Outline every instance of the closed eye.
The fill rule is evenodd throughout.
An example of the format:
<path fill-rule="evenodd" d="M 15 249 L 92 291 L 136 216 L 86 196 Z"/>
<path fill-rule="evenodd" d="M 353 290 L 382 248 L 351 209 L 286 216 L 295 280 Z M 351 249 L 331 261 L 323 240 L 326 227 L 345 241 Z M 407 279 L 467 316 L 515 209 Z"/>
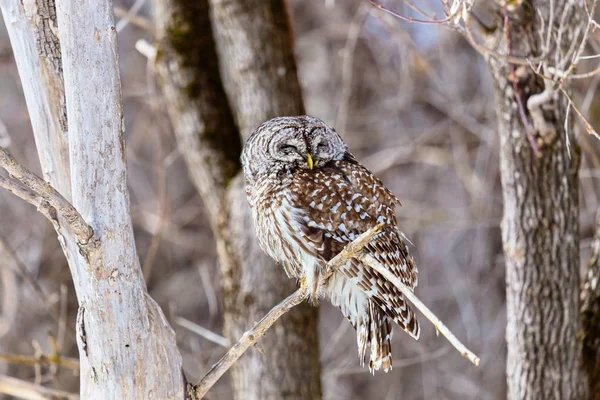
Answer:
<path fill-rule="evenodd" d="M 317 146 L 317 150 L 320 151 L 326 151 L 328 149 L 328 145 L 325 143 L 319 143 Z"/>
<path fill-rule="evenodd" d="M 287 144 L 283 144 L 279 149 L 279 151 L 287 155 L 294 153 L 298 153 L 298 151 L 296 147 L 292 145 Z"/>

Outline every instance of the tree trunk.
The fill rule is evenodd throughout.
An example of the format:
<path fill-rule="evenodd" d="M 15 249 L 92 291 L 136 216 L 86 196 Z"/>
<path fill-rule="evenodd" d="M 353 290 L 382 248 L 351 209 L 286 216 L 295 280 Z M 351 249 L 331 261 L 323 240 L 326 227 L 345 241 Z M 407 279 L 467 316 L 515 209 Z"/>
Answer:
<path fill-rule="evenodd" d="M 502 233 L 507 272 L 507 325 L 506 338 L 508 349 L 507 374 L 509 399 L 584 399 L 585 388 L 581 352 L 579 308 L 579 218 L 578 186 L 579 150 L 572 136 L 567 137 L 565 126 L 567 100 L 557 92 L 544 92 L 544 82 L 528 65 L 521 65 L 513 68 L 506 62 L 494 57 L 488 57 L 496 93 L 496 106 L 500 139 L 501 174 L 504 202 Z M 548 1 L 525 2 L 508 13 L 512 49 L 506 44 L 506 32 L 501 32 L 504 48 L 515 57 L 535 57 L 541 55 L 546 33 L 540 35 L 541 26 L 552 26 L 554 38 L 561 19 L 556 16 L 552 22 Z M 554 7 L 561 12 L 570 6 L 563 32 L 565 42 L 549 49 L 548 59 L 557 60 L 577 37 L 576 30 L 581 25 L 583 6 L 557 0 Z M 521 98 L 528 125 L 533 126 L 532 135 L 539 149 L 539 157 L 535 154 L 529 141 L 513 88 L 513 79 L 516 79 L 517 92 Z M 549 94 L 541 107 L 534 107 L 535 101 Z M 570 140 L 570 151 L 566 141 Z"/>
<path fill-rule="evenodd" d="M 586 277 L 582 292 L 582 314 L 584 339 L 583 344 L 583 358 L 589 385 L 589 400 L 600 400 L 600 209 L 596 220 L 596 228 L 591 247 L 590 255 Z"/>
<path fill-rule="evenodd" d="M 218 34 L 216 44 L 212 34 L 207 1 L 154 0 L 158 40 L 157 67 L 178 143 L 186 161 L 193 181 L 203 198 L 217 242 L 222 279 L 225 325 L 225 335 L 234 342 L 260 318 L 295 289 L 295 282 L 287 278 L 282 269 L 266 256 L 259 247 L 245 194 L 239 165 L 240 133 L 245 140 L 254 128 L 269 118 L 281 115 L 299 115 L 304 111 L 292 53 L 290 28 L 282 1 L 211 3 L 212 25 Z M 316 309 L 303 304 L 287 314 L 260 342 L 264 355 L 257 351 L 248 351 L 232 368 L 234 394 L 237 399 L 318 399 L 321 395 Z M 218 60 L 222 62 L 222 70 L 226 80 L 227 95 L 221 83 Z M 238 122 L 240 132 L 236 127 L 234 117 Z"/>
<path fill-rule="evenodd" d="M 65 213 L 65 199 L 56 206 L 43 201 L 39 206 L 52 221 L 68 261 L 79 303 L 76 331 L 80 360 L 81 397 L 87 399 L 183 399 L 185 388 L 181 369 L 182 361 L 176 346 L 174 334 L 157 304 L 148 296 L 136 252 L 129 207 L 121 93 L 112 1 L 84 2 L 77 0 L 58 0 L 55 11 L 52 1 L 2 2 L 3 15 L 11 33 L 11 40 L 26 95 L 44 174 L 67 197 L 70 189 L 73 204 L 88 225 L 82 223 L 77 212 Z M 67 123 L 63 99 L 62 70 L 63 66 L 69 137 L 66 137 Z M 29 189 L 34 192 L 53 193 L 45 183 Z M 27 186 L 33 180 L 14 176 Z M 19 170 L 9 159 L 9 167 Z"/>
<path fill-rule="evenodd" d="M 67 124 L 67 119 L 60 44 L 57 34 L 57 24 L 54 0 L 45 0 L 28 3 L 26 7 L 24 1 L 0 0 L 0 6 L 9 35 L 21 80 L 44 178 L 69 201 L 71 196 L 70 191 L 69 156 Z"/>

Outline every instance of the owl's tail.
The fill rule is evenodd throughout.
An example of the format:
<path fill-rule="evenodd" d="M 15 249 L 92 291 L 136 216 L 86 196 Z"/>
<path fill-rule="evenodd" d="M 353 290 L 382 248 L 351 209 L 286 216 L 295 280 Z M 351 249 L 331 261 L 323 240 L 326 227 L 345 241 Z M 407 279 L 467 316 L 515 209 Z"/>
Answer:
<path fill-rule="evenodd" d="M 367 311 L 363 316 L 356 327 L 357 333 L 357 341 L 360 363 L 363 367 L 367 358 L 367 348 L 370 348 L 369 370 L 371 373 L 382 368 L 386 373 L 392 369 L 392 359 L 391 348 L 392 328 L 391 321 L 380 308 L 375 305 L 372 301 L 368 301 Z"/>
<path fill-rule="evenodd" d="M 368 362 L 370 372 L 381 369 L 387 372 L 392 369 L 391 339 L 392 335 L 392 321 L 380 307 L 362 291 L 340 273 L 334 273 L 328 282 L 326 290 L 332 304 L 339 307 L 344 316 L 349 320 L 357 332 L 357 341 L 358 353 L 361 367 L 367 362 L 367 351 L 370 350 L 369 363 Z"/>

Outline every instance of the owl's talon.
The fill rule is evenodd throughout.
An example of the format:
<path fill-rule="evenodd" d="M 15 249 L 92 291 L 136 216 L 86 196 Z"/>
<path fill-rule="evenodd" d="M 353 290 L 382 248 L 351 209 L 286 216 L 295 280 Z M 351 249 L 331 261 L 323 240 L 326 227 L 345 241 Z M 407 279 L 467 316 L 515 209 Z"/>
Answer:
<path fill-rule="evenodd" d="M 307 286 L 307 282 L 306 277 L 301 277 L 300 280 L 300 288 L 306 288 Z"/>

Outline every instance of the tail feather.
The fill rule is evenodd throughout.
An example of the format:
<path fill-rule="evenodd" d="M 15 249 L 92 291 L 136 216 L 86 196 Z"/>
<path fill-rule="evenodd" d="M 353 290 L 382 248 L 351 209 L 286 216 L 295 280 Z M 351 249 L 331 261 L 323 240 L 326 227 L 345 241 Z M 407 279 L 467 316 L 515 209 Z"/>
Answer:
<path fill-rule="evenodd" d="M 356 330 L 358 354 L 360 365 L 364 366 L 367 361 L 367 350 L 369 350 L 368 365 L 370 373 L 382 369 L 387 372 L 392 369 L 391 340 L 392 336 L 392 320 L 411 336 L 418 340 L 420 329 L 416 316 L 402 297 L 397 297 L 388 305 L 384 304 L 379 297 L 375 296 L 370 297 L 340 273 L 334 273 L 327 284 L 326 292 L 332 304 L 340 308 L 341 312 L 351 323 Z"/>
<path fill-rule="evenodd" d="M 392 328 L 390 319 L 384 314 L 384 312 L 371 301 L 369 304 L 369 313 L 371 321 L 370 327 L 371 337 L 371 343 L 369 369 L 371 373 L 382 368 L 386 372 L 390 371 L 392 367 L 391 340 L 391 332 Z"/>

